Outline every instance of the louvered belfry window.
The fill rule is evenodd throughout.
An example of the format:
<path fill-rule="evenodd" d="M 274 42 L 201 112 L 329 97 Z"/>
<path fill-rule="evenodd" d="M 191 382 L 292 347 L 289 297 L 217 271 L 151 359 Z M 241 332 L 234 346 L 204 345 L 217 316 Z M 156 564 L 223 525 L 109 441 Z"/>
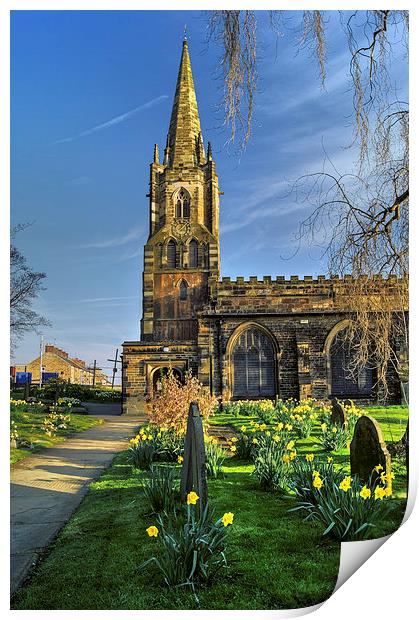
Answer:
<path fill-rule="evenodd" d="M 351 351 L 348 343 L 345 339 L 345 330 L 341 330 L 335 337 L 330 348 L 330 357 L 331 377 L 332 383 L 331 388 L 332 396 L 349 398 L 366 397 L 371 395 L 373 384 L 373 374 L 371 368 L 366 367 L 356 373 L 350 373 Z"/>
<path fill-rule="evenodd" d="M 170 240 L 167 246 L 167 264 L 169 268 L 176 268 L 176 244 L 174 240 Z"/>
<path fill-rule="evenodd" d="M 236 342 L 232 353 L 233 373 L 233 399 L 274 398 L 276 394 L 275 383 L 275 362 L 274 349 L 270 338 L 262 331 L 256 328 L 249 328 L 241 334 Z"/>
<path fill-rule="evenodd" d="M 189 267 L 192 268 L 197 268 L 198 266 L 198 242 L 194 239 L 192 239 L 189 244 Z"/>

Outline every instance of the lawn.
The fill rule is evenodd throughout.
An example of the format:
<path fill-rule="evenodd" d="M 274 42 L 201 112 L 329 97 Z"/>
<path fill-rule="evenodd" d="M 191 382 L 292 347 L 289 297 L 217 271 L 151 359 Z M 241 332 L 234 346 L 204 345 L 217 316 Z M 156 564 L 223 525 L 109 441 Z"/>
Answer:
<path fill-rule="evenodd" d="M 71 414 L 69 422 L 66 429 L 59 430 L 54 437 L 49 437 L 45 432 L 43 428 L 43 421 L 47 414 L 43 413 L 27 412 L 15 412 L 11 414 L 11 419 L 15 421 L 16 427 L 19 434 L 19 438 L 27 441 L 33 445 L 32 449 L 10 448 L 10 463 L 14 464 L 31 454 L 38 451 L 43 448 L 52 446 L 63 441 L 69 436 L 77 432 L 83 431 L 88 429 L 103 422 L 101 419 L 85 415 Z"/>
<path fill-rule="evenodd" d="M 117 457 L 111 467 L 92 485 L 86 498 L 51 548 L 51 552 L 36 570 L 29 585 L 18 592 L 13 603 L 13 609 L 194 609 L 198 606 L 191 592 L 185 588 L 168 589 L 163 585 L 161 576 L 152 565 L 140 573 L 137 566 L 159 550 L 160 540 L 147 537 L 145 529 L 156 520 L 147 514 L 141 487 L 146 474 L 134 469 L 128 462 L 126 451 Z M 200 607 L 204 609 L 278 609 L 310 606 L 324 600 L 333 592 L 339 568 L 340 544 L 321 537 L 322 527 L 312 522 L 303 522 L 301 515 L 287 512 L 294 499 L 260 491 L 251 475 L 251 466 L 229 458 L 226 467 L 226 479 L 209 482 L 209 499 L 218 516 L 227 511 L 235 512 L 234 523 L 229 529 L 227 554 L 229 565 L 214 584 L 199 591 Z"/>
<path fill-rule="evenodd" d="M 372 406 L 364 408 L 365 413 L 375 418 L 380 424 L 386 443 L 400 440 L 406 429 L 408 418 L 408 408 L 404 406 L 398 406 L 376 407 Z M 320 435 L 320 423 L 315 423 L 311 437 L 301 439 L 295 439 L 296 448 L 298 454 L 312 453 L 325 461 L 326 456 L 332 455 L 335 463 L 349 473 L 350 466 L 349 461 L 349 447 L 335 452 L 329 453 L 324 450 L 319 439 Z M 405 500 L 407 496 L 407 477 L 405 464 L 397 459 L 393 459 L 393 470 L 396 476 L 393 486 L 393 497 L 400 500 Z M 252 419 L 257 421 L 257 417 L 251 416 L 234 416 L 230 414 L 220 413 L 211 417 L 209 421 L 211 426 L 216 425 L 229 425 L 238 432 L 241 426 L 249 428 L 249 424 Z M 267 429 L 272 429 L 274 425 L 267 425 Z"/>

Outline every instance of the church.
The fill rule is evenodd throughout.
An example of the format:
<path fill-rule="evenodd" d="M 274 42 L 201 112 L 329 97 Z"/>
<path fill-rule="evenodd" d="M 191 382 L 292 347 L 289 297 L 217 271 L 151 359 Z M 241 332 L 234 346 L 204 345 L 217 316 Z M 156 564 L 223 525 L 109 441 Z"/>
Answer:
<path fill-rule="evenodd" d="M 220 278 L 219 212 L 220 196 L 219 185 L 210 142 L 205 149 L 201 128 L 187 40 L 184 40 L 176 88 L 165 149 L 161 158 L 157 144 L 150 167 L 149 200 L 149 235 L 145 245 L 142 284 L 143 299 L 140 340 L 123 342 L 123 413 L 134 414 L 146 411 L 146 401 L 160 386 L 161 377 L 171 368 L 180 381 L 189 370 L 223 403 L 231 400 L 293 398 L 298 400 L 308 397 L 324 400 L 331 397 L 350 398 L 363 403 L 376 403 L 374 370 L 366 368 L 354 378 L 346 372 L 349 353 L 343 337 L 350 315 L 349 299 L 346 293 L 348 276 L 344 278 L 264 276 L 261 281 L 256 277 Z M 387 378 L 392 402 L 400 402 L 400 383 L 395 373 Z"/>

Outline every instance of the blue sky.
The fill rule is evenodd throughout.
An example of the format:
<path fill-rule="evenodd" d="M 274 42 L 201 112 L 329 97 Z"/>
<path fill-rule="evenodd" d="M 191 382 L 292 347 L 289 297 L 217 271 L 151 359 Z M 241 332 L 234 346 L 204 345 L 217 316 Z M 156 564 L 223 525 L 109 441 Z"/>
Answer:
<path fill-rule="evenodd" d="M 34 269 L 47 272 L 46 288 L 34 307 L 54 323 L 44 333 L 44 339 L 91 363 L 95 357 L 103 366 L 124 340 L 138 339 L 141 298 L 142 247 L 148 231 L 148 175 L 155 141 L 164 149 L 180 57 L 184 23 L 188 25 L 189 46 L 204 140 L 211 140 L 221 188 L 221 275 L 315 275 L 326 272 L 320 247 L 300 247 L 295 240 L 299 222 L 309 213 L 309 207 L 290 194 L 291 182 L 301 175 L 322 169 L 325 151 L 340 171 L 351 171 L 357 152 L 350 148 L 352 105 L 348 77 L 348 56 L 335 14 L 331 15 L 327 31 L 328 75 L 325 92 L 320 88 L 316 63 L 309 51 L 296 52 L 298 13 L 288 13 L 283 37 L 275 38 L 262 11 L 258 22 L 259 87 L 256 99 L 252 140 L 241 156 L 229 144 L 229 129 L 223 126 L 223 114 L 219 107 L 222 86 L 219 78 L 220 48 L 205 43 L 206 21 L 202 11 L 18 11 L 11 14 L 11 157 L 12 223 L 35 222 L 17 236 L 16 243 Z M 14 361 L 23 363 L 37 356 L 40 336 L 28 334 L 18 348 Z M 402 95 L 407 91 L 407 73 L 402 48 L 398 45 L 393 70 Z"/>

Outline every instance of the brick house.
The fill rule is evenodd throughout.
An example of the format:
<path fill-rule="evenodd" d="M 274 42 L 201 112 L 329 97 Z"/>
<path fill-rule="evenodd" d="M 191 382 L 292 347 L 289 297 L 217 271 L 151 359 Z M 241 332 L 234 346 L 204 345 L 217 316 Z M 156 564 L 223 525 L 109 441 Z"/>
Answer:
<path fill-rule="evenodd" d="M 51 344 L 46 344 L 44 350 L 42 357 L 43 372 L 51 372 L 58 373 L 59 378 L 75 384 L 91 385 L 93 378 L 93 371 L 86 367 L 86 362 L 78 358 L 71 358 L 67 352 Z M 16 372 L 25 371 L 32 373 L 32 383 L 39 383 L 40 367 L 40 356 L 25 365 L 21 364 L 16 366 Z M 97 370 L 95 378 L 95 385 L 105 385 L 109 383 L 107 377 L 101 372 Z"/>
<path fill-rule="evenodd" d="M 140 340 L 123 342 L 123 411 L 128 414 L 144 411 L 146 398 L 159 388 L 159 377 L 171 367 L 181 378 L 189 368 L 220 400 L 270 398 L 303 398 L 309 395 L 322 400 L 332 396 L 375 402 L 373 370 L 367 368 L 356 377 L 348 377 L 345 370 L 349 353 L 342 337 L 350 311 L 350 300 L 346 292 L 350 276 L 343 279 L 305 276 L 249 278 L 220 278 L 219 223 L 219 186 L 210 143 L 204 147 L 187 43 L 185 39 L 166 144 L 162 164 L 156 144 L 150 171 L 149 208 L 150 230 L 144 249 L 143 292 L 143 311 Z M 399 379 L 394 374 L 388 377 L 391 399 L 396 403 L 400 397 Z M 380 285 L 391 287 L 391 280 L 382 280 Z"/>

